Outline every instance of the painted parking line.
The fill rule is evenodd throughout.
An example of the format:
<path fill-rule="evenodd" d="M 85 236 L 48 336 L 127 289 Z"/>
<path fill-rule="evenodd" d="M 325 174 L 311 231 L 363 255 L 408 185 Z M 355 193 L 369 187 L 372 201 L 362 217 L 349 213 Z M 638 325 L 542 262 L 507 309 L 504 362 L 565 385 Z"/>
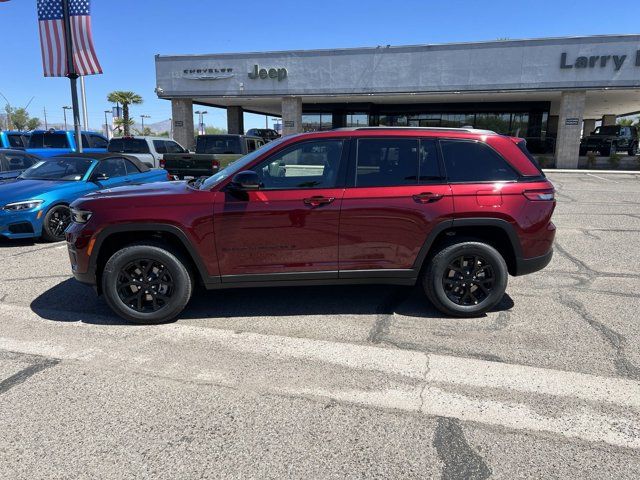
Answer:
<path fill-rule="evenodd" d="M 608 182 L 619 183 L 619 182 L 614 180 L 605 178 L 606 177 L 601 177 L 601 176 L 590 173 L 587 173 L 588 176 L 594 177 Z"/>

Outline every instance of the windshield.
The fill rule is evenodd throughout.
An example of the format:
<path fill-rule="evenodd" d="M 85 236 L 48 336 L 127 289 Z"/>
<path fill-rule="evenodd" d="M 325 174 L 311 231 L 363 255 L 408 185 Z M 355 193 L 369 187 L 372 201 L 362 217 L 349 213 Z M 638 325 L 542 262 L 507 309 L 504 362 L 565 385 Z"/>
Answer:
<path fill-rule="evenodd" d="M 600 126 L 595 129 L 594 133 L 597 135 L 618 135 L 619 130 L 620 126 Z"/>
<path fill-rule="evenodd" d="M 110 140 L 108 146 L 107 151 L 112 152 L 138 154 L 150 153 L 148 145 L 146 140 L 142 139 L 128 138 L 115 138 Z"/>
<path fill-rule="evenodd" d="M 94 160 L 82 158 L 57 158 L 55 159 L 41 161 L 36 164 L 22 173 L 18 178 L 24 179 L 39 180 L 74 181 L 78 181 L 82 180 L 92 164 Z"/>
<path fill-rule="evenodd" d="M 248 154 L 242 157 L 214 175 L 206 179 L 199 187 L 200 190 L 208 190 L 227 178 L 242 170 L 260 156 L 281 144 L 284 140 L 284 137 L 277 140 L 272 142 L 271 142 Z"/>
<path fill-rule="evenodd" d="M 29 148 L 69 148 L 67 140 L 67 135 L 64 133 L 50 133 L 42 133 L 32 134 L 29 140 Z"/>

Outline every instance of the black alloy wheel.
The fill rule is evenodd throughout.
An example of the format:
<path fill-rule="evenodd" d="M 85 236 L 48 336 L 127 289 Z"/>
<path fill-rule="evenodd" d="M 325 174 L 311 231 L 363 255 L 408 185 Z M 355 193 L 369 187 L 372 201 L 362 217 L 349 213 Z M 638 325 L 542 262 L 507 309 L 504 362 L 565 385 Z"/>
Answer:
<path fill-rule="evenodd" d="M 105 300 L 114 312 L 128 321 L 140 324 L 158 324 L 174 320 L 183 310 L 191 297 L 194 285 L 194 277 L 189 265 L 189 260 L 170 246 L 159 241 L 150 240 L 125 246 L 115 252 L 105 264 L 101 282 Z"/>
<path fill-rule="evenodd" d="M 492 265 L 480 255 L 461 255 L 449 263 L 445 270 L 442 280 L 444 290 L 448 298 L 457 305 L 465 306 L 478 305 L 489 298 L 495 282 L 495 277 Z"/>
<path fill-rule="evenodd" d="M 148 259 L 141 259 L 129 263 L 120 269 L 117 280 L 116 288 L 120 300 L 131 309 L 140 313 L 153 313 L 165 307 L 170 303 L 174 290 L 174 283 L 172 275 L 166 266 L 160 261 Z"/>
<path fill-rule="evenodd" d="M 43 231 L 42 235 L 45 240 L 55 242 L 64 240 L 65 236 L 65 231 L 71 222 L 71 213 L 69 207 L 65 205 L 57 205 L 50 209 L 45 216 L 43 224 Z"/>
<path fill-rule="evenodd" d="M 508 281 L 508 270 L 506 262 L 501 253 L 492 246 L 482 241 L 459 239 L 457 243 L 442 246 L 427 262 L 423 278 L 423 287 L 428 298 L 437 309 L 448 315 L 459 317 L 476 317 L 492 309 L 501 301 L 505 293 Z"/>

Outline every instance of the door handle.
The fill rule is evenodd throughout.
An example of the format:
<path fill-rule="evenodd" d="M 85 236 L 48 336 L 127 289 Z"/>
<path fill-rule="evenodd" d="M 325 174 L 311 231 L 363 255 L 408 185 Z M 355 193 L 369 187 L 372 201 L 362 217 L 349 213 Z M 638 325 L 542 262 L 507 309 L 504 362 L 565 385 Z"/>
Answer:
<path fill-rule="evenodd" d="M 417 202 L 422 203 L 432 203 L 437 201 L 441 199 L 445 195 L 436 193 L 428 192 L 421 192 L 423 193 L 413 195 L 413 199 Z"/>
<path fill-rule="evenodd" d="M 335 199 L 334 197 L 314 196 L 315 197 L 305 198 L 303 201 L 304 204 L 315 208 L 320 206 L 323 205 L 332 203 Z"/>

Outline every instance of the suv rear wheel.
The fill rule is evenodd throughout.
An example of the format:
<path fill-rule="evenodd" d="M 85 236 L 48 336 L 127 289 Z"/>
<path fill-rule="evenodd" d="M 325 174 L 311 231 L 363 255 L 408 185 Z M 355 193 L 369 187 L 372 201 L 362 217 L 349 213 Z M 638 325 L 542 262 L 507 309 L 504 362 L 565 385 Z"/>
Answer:
<path fill-rule="evenodd" d="M 508 272 L 506 262 L 502 256 L 496 249 L 485 243 L 470 241 L 466 241 L 444 247 L 432 258 L 425 271 L 423 285 L 427 296 L 437 309 L 446 314 L 459 317 L 471 317 L 483 314 L 500 302 L 506 290 L 508 278 Z"/>
<path fill-rule="evenodd" d="M 108 305 L 121 317 L 131 322 L 143 324 L 158 324 L 173 320 L 184 308 L 190 299 L 193 288 L 193 281 L 191 273 L 184 263 L 164 244 L 145 243 L 127 246 L 113 254 L 106 264 L 102 277 L 102 288 Z"/>

